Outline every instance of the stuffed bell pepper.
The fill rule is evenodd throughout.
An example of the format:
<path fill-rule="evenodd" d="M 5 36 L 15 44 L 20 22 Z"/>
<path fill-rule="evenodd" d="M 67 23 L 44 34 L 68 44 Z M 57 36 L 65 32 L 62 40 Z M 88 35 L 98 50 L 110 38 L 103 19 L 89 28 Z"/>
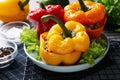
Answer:
<path fill-rule="evenodd" d="M 47 20 L 51 19 L 57 22 L 58 24 L 52 26 L 52 28 L 47 32 L 42 33 L 40 36 L 40 48 L 39 52 L 42 59 L 45 63 L 52 65 L 58 65 L 63 64 L 68 65 L 75 64 L 80 58 L 81 54 L 83 54 L 83 52 L 87 51 L 89 47 L 90 43 L 90 40 L 88 34 L 87 35 L 86 30 L 84 26 L 78 22 L 74 21 L 69 21 L 65 23 L 65 25 L 56 17 L 52 15 L 47 15 L 42 17 L 42 21 L 49 21 Z"/>
<path fill-rule="evenodd" d="M 77 21 L 81 23 L 86 26 L 87 32 L 91 39 L 95 39 L 100 37 L 101 33 L 102 32 L 106 22 L 107 17 L 106 16 L 106 10 L 104 6 L 105 5 L 103 5 L 100 3 L 93 2 L 91 1 L 86 1 L 80 0 L 77 2 L 75 2 L 68 5 L 64 8 L 64 13 L 65 11 L 64 17 L 65 21 L 67 21 L 72 20 Z"/>
<path fill-rule="evenodd" d="M 4 21 L 6 24 L 6 22 L 17 21 L 25 21 L 29 12 L 29 0 L 0 0 L 0 20 Z"/>
<path fill-rule="evenodd" d="M 29 12 L 28 17 L 29 21 L 32 22 L 32 23 L 35 29 L 36 27 L 37 31 L 38 39 L 39 39 L 41 33 L 42 33 L 49 30 L 55 23 L 56 25 L 56 22 L 52 20 L 50 20 L 47 22 L 43 22 L 41 21 L 41 17 L 44 15 L 51 14 L 57 17 L 64 22 L 64 16 L 63 18 L 64 14 L 64 11 L 62 7 L 60 6 L 62 5 L 50 5 L 44 6 L 41 2 L 41 8 L 35 9 L 37 10 L 33 10 Z"/>

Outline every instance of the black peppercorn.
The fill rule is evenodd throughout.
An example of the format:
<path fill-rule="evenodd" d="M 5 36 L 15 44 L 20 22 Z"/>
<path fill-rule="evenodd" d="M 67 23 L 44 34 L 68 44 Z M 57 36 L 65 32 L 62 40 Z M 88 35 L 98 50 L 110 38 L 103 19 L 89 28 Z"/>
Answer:
<path fill-rule="evenodd" d="M 10 47 L 4 47 L 6 48 L 1 47 L 0 50 L 0 58 L 6 56 L 10 54 L 14 51 L 14 49 Z"/>

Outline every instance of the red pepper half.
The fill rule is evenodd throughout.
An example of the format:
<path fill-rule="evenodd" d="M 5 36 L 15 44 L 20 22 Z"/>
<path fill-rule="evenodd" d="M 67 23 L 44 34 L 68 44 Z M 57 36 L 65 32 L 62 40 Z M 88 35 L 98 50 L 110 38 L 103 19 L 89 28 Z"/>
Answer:
<path fill-rule="evenodd" d="M 107 16 L 105 16 L 100 22 L 99 28 L 95 29 L 91 29 L 88 27 L 86 27 L 86 31 L 88 34 L 91 40 L 92 39 L 96 39 L 100 37 L 105 25 L 107 20 Z"/>
<path fill-rule="evenodd" d="M 45 9 L 41 8 L 34 10 L 30 11 L 28 15 L 28 18 L 32 23 L 35 29 L 36 27 L 37 31 L 38 39 L 39 39 L 41 33 L 48 31 L 55 23 L 56 25 L 56 22 L 52 20 L 50 20 L 47 22 L 43 22 L 41 21 L 41 17 L 44 15 L 51 14 L 57 17 L 58 18 L 63 22 L 64 22 L 64 11 L 61 5 L 49 5 L 45 6 Z"/>

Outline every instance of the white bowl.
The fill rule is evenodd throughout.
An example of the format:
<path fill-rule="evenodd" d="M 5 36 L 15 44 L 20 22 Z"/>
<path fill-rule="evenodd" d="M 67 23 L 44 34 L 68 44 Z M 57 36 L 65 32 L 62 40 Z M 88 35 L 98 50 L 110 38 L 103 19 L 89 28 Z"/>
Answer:
<path fill-rule="evenodd" d="M 3 38 L 7 39 L 8 40 L 12 41 L 18 44 L 20 44 L 21 43 L 19 37 L 21 32 L 24 26 L 25 27 L 29 27 L 30 29 L 30 25 L 28 23 L 20 21 L 13 21 L 15 22 L 10 22 L 5 24 L 0 27 L 0 33 L 2 34 Z"/>
<path fill-rule="evenodd" d="M 31 54 L 30 52 L 29 54 L 26 50 L 25 45 L 24 44 L 24 48 L 26 55 L 29 57 L 30 61 L 31 59 L 33 63 L 42 68 L 48 70 L 56 72 L 64 72 L 62 73 L 74 72 L 81 71 L 87 69 L 91 67 L 88 63 L 82 64 L 73 65 L 69 66 L 55 66 L 49 65 L 45 63 L 42 61 L 36 60 Z M 107 54 L 109 47 L 109 42 L 105 35 L 101 34 L 103 35 L 101 37 L 107 41 L 107 48 L 103 56 L 98 58 L 95 60 L 95 64 L 99 63 L 105 56 Z M 33 54 L 34 53 L 32 53 L 32 54 Z M 35 52 L 35 54 L 36 54 L 36 53 Z"/>

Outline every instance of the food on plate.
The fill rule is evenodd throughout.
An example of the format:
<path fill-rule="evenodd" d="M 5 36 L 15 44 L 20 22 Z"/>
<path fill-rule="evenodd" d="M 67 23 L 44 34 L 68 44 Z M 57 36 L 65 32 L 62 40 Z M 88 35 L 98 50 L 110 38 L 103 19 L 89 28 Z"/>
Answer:
<path fill-rule="evenodd" d="M 74 21 L 69 21 L 65 23 L 65 25 L 57 18 L 55 16 L 51 15 L 47 15 L 42 17 L 42 21 L 46 21 L 50 19 L 51 19 L 57 22 L 59 24 L 57 24 L 53 26 L 52 27 L 49 31 L 44 33 L 40 35 L 40 55 L 43 60 L 44 62 L 45 60 L 45 63 L 53 65 L 57 65 L 62 64 L 60 63 L 66 64 L 68 65 L 73 64 L 78 61 L 81 55 L 81 53 L 87 51 L 88 47 L 89 49 L 90 41 L 88 34 L 87 36 L 86 30 L 84 26 L 78 22 Z"/>
<path fill-rule="evenodd" d="M 22 43 L 23 41 L 26 47 L 28 53 L 29 52 L 30 54 L 30 52 L 34 52 L 39 53 L 39 41 L 37 37 L 37 30 L 33 28 L 31 29 L 27 27 L 26 28 L 25 26 L 20 34 L 20 40 Z"/>
<path fill-rule="evenodd" d="M 55 23 L 56 25 L 56 22 L 52 20 L 50 20 L 47 22 L 43 22 L 41 21 L 41 17 L 44 15 L 50 14 L 54 15 L 60 19 L 64 22 L 64 17 L 63 19 L 64 12 L 63 7 L 62 9 L 61 5 L 49 5 L 45 6 L 43 5 L 44 8 L 39 8 L 35 10 L 30 11 L 28 15 L 28 18 L 30 22 L 33 22 L 34 29 L 35 27 L 37 29 L 38 39 L 39 39 L 40 34 L 44 32 L 49 30 Z"/>
<path fill-rule="evenodd" d="M 30 29 L 26 28 L 24 28 L 20 36 L 21 41 L 25 42 L 24 43 L 25 48 L 30 55 L 31 56 L 38 60 L 40 60 L 40 62 L 52 65 L 56 65 L 58 66 L 62 64 L 63 65 L 72 65 L 88 63 L 92 66 L 94 66 L 95 62 L 96 59 L 102 56 L 104 56 L 104 54 L 107 48 L 108 44 L 108 43 L 105 39 L 100 36 L 102 35 L 101 32 L 102 32 L 107 19 L 106 15 L 106 11 L 104 6 L 102 4 L 93 2 L 91 1 L 85 1 L 79 0 L 80 4 L 78 2 L 72 3 L 64 7 L 64 11 L 63 8 L 62 9 L 61 5 L 50 5 L 44 6 L 43 2 L 42 4 L 41 2 L 42 8 L 37 9 L 32 11 L 28 14 L 28 20 L 34 23 L 34 28 Z M 74 10 L 72 12 L 72 9 L 76 9 Z M 72 17 L 72 19 L 70 18 L 69 20 L 69 17 Z M 58 20 L 60 19 L 61 21 Z M 87 4 L 87 8 L 86 6 Z M 66 15 L 67 13 L 67 17 Z M 42 21 L 41 19 L 42 17 Z M 65 26 L 64 24 L 65 22 Z"/>
<path fill-rule="evenodd" d="M 94 39 L 96 39 L 100 37 L 102 32 L 103 32 L 103 30 L 107 20 L 107 19 L 106 15 L 103 19 L 103 21 L 102 19 L 100 23 L 97 23 L 93 25 L 84 25 L 86 26 L 86 30 L 91 40 Z"/>
<path fill-rule="evenodd" d="M 53 4 L 51 5 L 59 4 L 63 7 L 64 7 L 69 4 L 69 0 L 38 0 L 36 1 L 40 4 L 43 3 L 45 5 L 50 5 Z"/>
<path fill-rule="evenodd" d="M 83 24 L 92 24 L 96 23 L 100 21 L 104 18 L 106 11 L 105 13 L 105 8 L 102 4 L 93 2 L 91 1 L 84 1 L 84 4 L 83 4 L 80 2 L 84 0 L 79 0 L 79 2 L 74 2 L 68 5 L 64 8 L 65 14 L 64 15 L 65 21 L 74 20 L 79 22 Z"/>
<path fill-rule="evenodd" d="M 98 39 L 96 39 L 92 40 L 89 48 L 86 52 L 84 52 L 83 56 L 82 54 L 80 61 L 78 62 L 82 64 L 85 63 L 89 63 L 91 67 L 94 66 L 95 62 L 95 58 L 96 59 L 99 57 L 105 56 L 104 55 L 107 48 L 108 43 L 107 42 L 104 38 L 103 40 L 101 37 Z"/>
<path fill-rule="evenodd" d="M 91 39 L 95 39 L 100 37 L 102 31 L 106 22 L 107 17 L 106 16 L 106 10 L 104 6 L 105 5 L 99 4 L 101 3 L 96 3 L 91 1 L 87 1 L 79 0 L 78 2 L 74 2 L 64 7 L 64 13 L 65 11 L 64 16 L 65 21 L 67 21 L 72 20 L 77 21 L 81 23 L 87 27 L 86 29 L 88 30 L 88 34 L 89 35 Z M 97 33 L 95 34 L 89 31 L 90 30 L 94 32 L 94 29 Z M 98 30 L 99 32 L 99 33 L 97 32 Z"/>
<path fill-rule="evenodd" d="M 85 52 L 84 51 L 84 55 L 81 55 L 80 60 L 79 58 L 78 63 L 75 64 L 81 64 L 88 63 L 91 67 L 95 65 L 95 60 L 100 57 L 104 56 L 104 54 L 106 50 L 108 45 L 107 41 L 103 38 L 100 37 L 99 39 L 95 39 L 91 41 L 89 49 Z M 39 46 L 40 46 L 39 42 L 40 42 L 37 38 L 37 32 L 34 28 L 30 29 L 26 27 L 25 27 L 22 32 L 21 35 L 20 39 L 21 39 L 22 42 L 24 42 L 25 48 L 27 52 L 28 52 L 30 56 L 41 62 L 42 60 L 41 61 L 41 56 L 39 54 Z"/>
<path fill-rule="evenodd" d="M 29 3 L 28 5 L 29 1 L 30 0 L 0 0 L 0 20 L 4 21 L 5 23 L 13 21 L 25 21 L 29 11 Z"/>

